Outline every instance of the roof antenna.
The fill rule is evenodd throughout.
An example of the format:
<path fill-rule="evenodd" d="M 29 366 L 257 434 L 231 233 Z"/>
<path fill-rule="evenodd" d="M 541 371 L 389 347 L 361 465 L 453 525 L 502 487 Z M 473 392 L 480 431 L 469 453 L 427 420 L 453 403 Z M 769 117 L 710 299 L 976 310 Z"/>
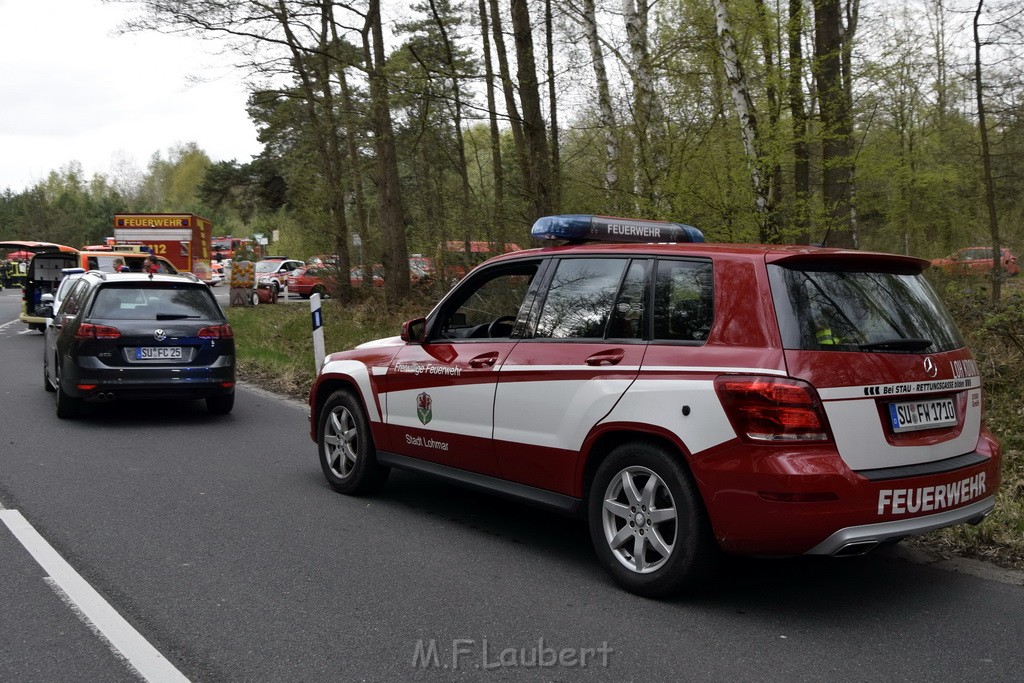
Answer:
<path fill-rule="evenodd" d="M 827 247 L 827 240 L 829 236 L 831 229 L 832 225 L 832 221 L 829 221 L 829 224 L 822 239 L 820 243 L 816 244 L 812 244 L 811 246 L 822 247 Z"/>

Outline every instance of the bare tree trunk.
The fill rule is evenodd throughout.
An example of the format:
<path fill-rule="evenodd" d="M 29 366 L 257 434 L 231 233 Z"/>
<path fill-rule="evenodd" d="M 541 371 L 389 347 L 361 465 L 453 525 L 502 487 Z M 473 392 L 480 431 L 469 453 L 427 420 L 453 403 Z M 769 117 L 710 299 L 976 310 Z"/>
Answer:
<path fill-rule="evenodd" d="M 852 123 L 842 76 L 842 53 L 843 49 L 839 0 L 814 0 L 815 14 L 815 74 L 817 82 L 823 131 L 823 193 L 827 215 L 827 241 L 830 245 L 855 248 L 851 220 L 850 186 L 852 174 Z"/>
<path fill-rule="evenodd" d="M 761 241 L 768 243 L 778 242 L 777 229 L 773 229 L 771 217 L 772 209 L 770 188 L 762 170 L 763 156 L 761 151 L 756 114 L 742 66 L 739 59 L 728 13 L 724 0 L 714 0 L 716 23 L 720 41 L 719 48 L 727 79 L 731 90 L 734 107 L 739 120 L 741 136 L 748 164 L 748 168 L 754 193 L 755 209 L 760 229 Z"/>
<path fill-rule="evenodd" d="M 843 91 L 845 99 L 845 109 L 852 118 L 853 100 L 852 47 L 859 20 L 859 0 L 845 0 L 844 12 L 845 22 L 841 27 Z M 853 129 L 851 120 L 850 127 L 850 153 L 848 184 L 848 200 L 850 208 L 850 217 L 849 222 L 852 244 L 855 248 L 859 248 L 858 225 L 858 219 L 855 199 L 856 191 L 856 181 L 853 150 Z"/>
<path fill-rule="evenodd" d="M 979 0 L 973 19 L 974 60 L 974 76 L 980 135 L 984 183 L 989 226 L 993 251 L 993 268 L 991 274 L 993 303 L 998 303 L 1001 298 L 1001 286 L 1003 275 L 1000 234 L 996 208 L 994 184 L 983 87 L 981 52 L 982 46 L 979 29 L 979 25 L 984 6 L 984 0 Z"/>
<path fill-rule="evenodd" d="M 522 121 L 515 99 L 515 86 L 512 80 L 508 60 L 508 55 L 505 44 L 500 12 L 497 0 L 489 0 L 491 16 L 492 29 L 506 109 L 512 131 L 518 162 L 523 183 L 528 183 L 529 169 L 529 162 Z"/>
<path fill-rule="evenodd" d="M 346 133 L 350 186 L 353 193 L 355 202 L 357 226 L 356 230 L 362 245 L 370 244 L 369 222 L 362 177 L 362 164 L 358 151 L 356 140 L 356 127 L 353 119 L 351 94 L 348 85 L 344 68 L 338 68 L 337 72 L 342 101 L 343 114 L 342 118 Z M 363 287 L 372 287 L 372 279 L 364 278 Z M 366 263 L 359 263 L 361 267 L 365 268 Z"/>
<path fill-rule="evenodd" d="M 382 258 L 385 271 L 385 292 L 394 301 L 402 300 L 408 294 L 410 287 L 408 251 L 401 200 L 397 158 L 390 111 L 388 86 L 384 72 L 385 58 L 380 9 L 380 0 L 369 0 L 369 6 L 364 27 L 362 32 L 364 52 L 368 75 L 373 127 L 378 165 L 378 196 L 379 218 L 384 239 Z"/>
<path fill-rule="evenodd" d="M 531 223 L 540 217 L 551 213 L 551 169 L 545 126 L 542 116 L 538 81 L 533 49 L 532 32 L 527 0 L 511 0 L 510 6 L 517 57 L 517 72 L 523 115 L 523 131 L 528 153 L 527 200 L 530 206 L 528 220 Z"/>
<path fill-rule="evenodd" d="M 927 6 L 929 17 L 934 23 L 932 27 L 933 50 L 936 62 L 935 80 L 936 108 L 939 130 L 944 131 L 948 110 L 949 84 L 947 53 L 948 48 L 946 38 L 946 9 L 944 5 L 944 0 L 932 0 Z"/>
<path fill-rule="evenodd" d="M 606 154 L 604 179 L 606 193 L 617 194 L 618 187 L 619 149 L 617 134 L 616 116 L 612 105 L 611 94 L 596 19 L 595 0 L 583 0 L 582 21 L 591 53 L 596 82 L 599 111 L 599 120 L 603 130 Z"/>
<path fill-rule="evenodd" d="M 495 227 L 499 242 L 503 245 L 506 238 L 505 216 L 504 177 L 502 162 L 500 131 L 498 124 L 496 105 L 494 94 L 494 75 L 491 54 L 488 17 L 486 0 L 479 0 L 479 8 L 483 46 L 487 105 L 489 118 L 491 158 L 493 169 L 494 195 L 494 204 L 491 217 L 491 221 Z"/>
<path fill-rule="evenodd" d="M 550 211 L 554 213 L 558 213 L 561 201 L 560 146 L 557 113 L 557 103 L 554 59 L 553 36 L 553 21 L 551 0 L 545 0 L 545 23 L 547 70 L 549 103 L 550 144 L 551 148 L 551 190 Z"/>
<path fill-rule="evenodd" d="M 802 79 L 804 68 L 802 40 L 803 12 L 803 0 L 790 0 L 789 6 L 790 12 L 787 30 L 789 50 L 789 70 L 788 93 L 793 130 L 794 170 L 794 194 L 793 198 L 794 214 L 793 225 L 797 229 L 800 243 L 810 242 L 810 226 L 808 205 L 810 194 L 810 152 L 807 137 L 808 127 Z"/>
<path fill-rule="evenodd" d="M 931 24 L 933 51 L 935 62 L 935 94 L 936 124 L 940 139 L 946 136 L 949 114 L 949 97 L 950 92 L 949 77 L 948 46 L 946 34 L 947 28 L 947 11 L 944 0 L 932 0 L 926 6 Z M 940 220 L 928 222 L 925 229 L 928 242 L 932 244 L 939 243 L 941 238 L 943 244 L 948 243 L 948 237 L 952 231 L 952 221 L 948 213 L 944 212 Z"/>

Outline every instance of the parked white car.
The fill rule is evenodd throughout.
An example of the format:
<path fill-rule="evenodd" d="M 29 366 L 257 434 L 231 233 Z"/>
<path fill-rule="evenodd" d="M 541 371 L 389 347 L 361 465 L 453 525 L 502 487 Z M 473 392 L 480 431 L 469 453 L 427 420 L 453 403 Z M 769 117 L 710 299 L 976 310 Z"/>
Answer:
<path fill-rule="evenodd" d="M 61 278 L 58 286 L 54 293 L 46 293 L 41 295 L 40 301 L 41 307 L 47 305 L 51 306 L 51 313 L 47 317 L 46 327 L 52 325 L 54 317 L 59 308 L 75 280 L 79 278 L 86 272 L 84 268 L 65 268 L 61 270 Z"/>

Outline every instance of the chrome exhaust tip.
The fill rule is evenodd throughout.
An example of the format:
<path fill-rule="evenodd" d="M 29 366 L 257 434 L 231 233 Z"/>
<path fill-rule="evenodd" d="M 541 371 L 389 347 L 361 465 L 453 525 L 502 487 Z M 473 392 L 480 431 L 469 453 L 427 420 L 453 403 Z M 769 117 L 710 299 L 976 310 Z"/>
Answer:
<path fill-rule="evenodd" d="M 865 555 L 879 545 L 879 542 L 874 540 L 852 542 L 844 545 L 833 553 L 833 557 L 851 557 Z"/>

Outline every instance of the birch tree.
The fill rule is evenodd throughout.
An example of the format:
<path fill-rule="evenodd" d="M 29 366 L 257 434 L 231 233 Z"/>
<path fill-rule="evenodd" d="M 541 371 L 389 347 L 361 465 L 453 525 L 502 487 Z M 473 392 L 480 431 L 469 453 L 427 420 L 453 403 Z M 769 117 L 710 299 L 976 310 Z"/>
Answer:
<path fill-rule="evenodd" d="M 617 118 L 614 110 L 596 14 L 595 0 L 582 0 L 582 8 L 574 13 L 574 17 L 584 30 L 594 72 L 598 111 L 598 118 L 602 132 L 605 150 L 604 177 L 604 188 L 609 198 L 618 194 L 620 157 Z"/>
<path fill-rule="evenodd" d="M 634 190 L 638 198 L 646 199 L 656 207 L 661 204 L 659 183 L 663 175 L 665 164 L 664 156 L 665 118 L 662 104 L 657 92 L 656 79 L 650 58 L 648 28 L 650 3 L 646 0 L 623 0 L 623 13 L 630 57 L 627 67 L 633 84 L 634 139 L 638 160 L 636 164 L 634 179 Z"/>
<path fill-rule="evenodd" d="M 774 208 L 770 182 L 764 171 L 764 155 L 758 127 L 757 116 L 743 67 L 740 61 L 727 8 L 724 0 L 714 0 L 714 4 L 719 43 L 720 54 L 732 96 L 734 109 L 739 121 L 739 126 L 754 195 L 755 207 L 758 217 L 761 241 L 771 243 L 779 241 L 778 229 L 773 220 Z"/>

